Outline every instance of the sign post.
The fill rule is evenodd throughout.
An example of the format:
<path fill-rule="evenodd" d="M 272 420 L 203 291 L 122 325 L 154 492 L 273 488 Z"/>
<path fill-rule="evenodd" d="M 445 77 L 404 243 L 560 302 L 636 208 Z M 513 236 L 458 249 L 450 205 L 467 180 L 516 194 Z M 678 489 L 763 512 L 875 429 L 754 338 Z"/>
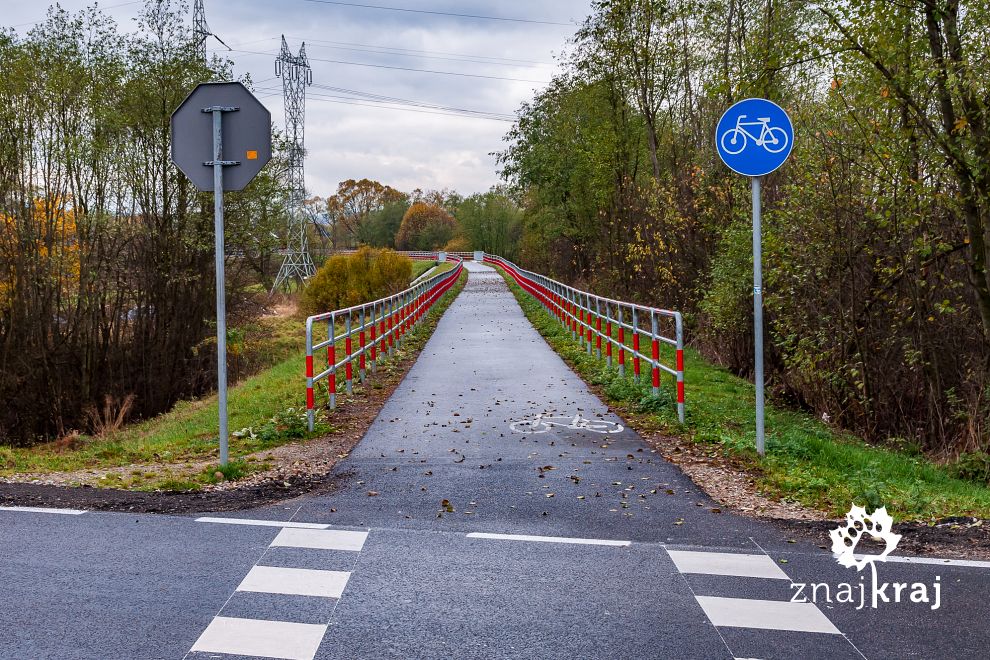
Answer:
<path fill-rule="evenodd" d="M 756 394 L 756 447 L 759 455 L 765 455 L 764 401 L 763 298 L 762 271 L 761 178 L 780 167 L 787 159 L 793 147 L 793 126 L 787 114 L 779 105 L 764 99 L 750 98 L 736 103 L 724 113 L 718 124 L 715 138 L 717 151 L 725 164 L 734 171 L 750 178 L 752 190 L 753 226 L 753 271 L 755 370 L 754 379 Z"/>
<path fill-rule="evenodd" d="M 240 83 L 205 83 L 198 86 L 171 116 L 172 160 L 200 191 L 214 191 L 218 388 L 220 465 L 225 466 L 229 461 L 228 441 L 224 245 L 224 190 L 242 190 L 271 158 L 271 120 L 268 110 Z M 225 142 L 227 153 L 244 160 L 224 160 Z M 228 174 L 225 181 L 225 167 Z"/>

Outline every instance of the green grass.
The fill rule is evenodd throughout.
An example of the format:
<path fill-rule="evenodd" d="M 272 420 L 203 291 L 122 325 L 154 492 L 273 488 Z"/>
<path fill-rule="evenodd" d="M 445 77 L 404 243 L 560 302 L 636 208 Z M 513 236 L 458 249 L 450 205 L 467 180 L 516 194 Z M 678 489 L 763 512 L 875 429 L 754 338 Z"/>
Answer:
<path fill-rule="evenodd" d="M 413 268 L 412 273 L 412 280 L 414 280 L 438 264 L 436 261 L 420 260 L 413 260 L 412 263 Z"/>
<path fill-rule="evenodd" d="M 562 325 L 511 280 L 506 280 L 530 321 L 552 346 L 585 380 L 599 387 L 611 404 L 649 426 L 699 443 L 706 452 L 719 452 L 756 476 L 758 488 L 769 495 L 822 510 L 836 517 L 844 515 L 854 502 L 872 509 L 883 506 L 897 519 L 928 521 L 953 516 L 969 515 L 990 518 L 990 488 L 954 477 L 948 470 L 923 458 L 872 446 L 851 435 L 834 430 L 807 413 L 767 404 L 767 455 L 761 459 L 755 451 L 754 388 L 751 383 L 705 361 L 694 350 L 685 350 L 686 422 L 682 426 L 677 420 L 672 378 L 664 375 L 660 396 L 654 396 L 648 384 L 648 372 L 644 369 L 644 382 L 636 385 L 629 374 L 624 378 L 587 353 Z"/>
<path fill-rule="evenodd" d="M 226 479 L 234 479 L 270 467 L 250 454 L 298 439 L 318 437 L 333 432 L 333 414 L 318 409 L 326 401 L 324 380 L 317 390 L 317 423 L 313 434 L 307 431 L 305 409 L 305 388 L 304 323 L 297 319 L 286 319 L 272 335 L 273 351 L 291 351 L 291 356 L 228 389 L 228 408 L 231 464 L 222 469 L 218 466 L 218 403 L 216 394 L 194 401 L 180 402 L 169 412 L 146 421 L 127 426 L 104 437 L 81 436 L 74 446 L 66 448 L 50 443 L 29 448 L 0 447 L 0 477 L 20 473 L 45 473 L 133 466 L 125 475 L 115 473 L 100 481 L 101 485 L 142 490 L 191 490 L 218 481 L 215 474 L 219 469 Z M 466 273 L 431 311 L 426 320 L 405 337 L 395 360 L 379 360 L 379 369 L 392 369 L 398 360 L 420 348 L 432 332 L 439 317 L 463 287 Z M 176 476 L 172 468 L 180 468 L 186 463 L 208 461 L 210 466 L 198 473 Z M 337 346 L 338 356 L 345 354 L 342 340 Z M 343 391 L 343 375 L 338 373 L 339 389 Z M 339 402 L 345 401 L 347 396 L 339 395 Z M 374 386 L 375 378 L 371 377 L 369 383 Z"/>

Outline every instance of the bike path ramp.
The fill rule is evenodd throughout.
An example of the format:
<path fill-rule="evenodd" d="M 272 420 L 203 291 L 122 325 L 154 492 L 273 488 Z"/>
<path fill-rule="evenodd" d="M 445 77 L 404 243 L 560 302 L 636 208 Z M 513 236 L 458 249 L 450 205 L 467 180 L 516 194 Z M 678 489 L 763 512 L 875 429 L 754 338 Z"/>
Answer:
<path fill-rule="evenodd" d="M 490 267 L 468 261 L 471 276 L 463 292 L 447 311 L 418 359 L 349 458 L 338 465 L 340 475 L 348 475 L 343 489 L 329 497 L 303 500 L 299 519 L 326 523 L 375 526 L 386 524 L 411 527 L 628 539 L 642 541 L 751 546 L 750 537 L 765 531 L 753 521 L 711 511 L 718 507 L 686 477 L 628 429 L 543 340 L 526 318 L 501 276 Z"/>

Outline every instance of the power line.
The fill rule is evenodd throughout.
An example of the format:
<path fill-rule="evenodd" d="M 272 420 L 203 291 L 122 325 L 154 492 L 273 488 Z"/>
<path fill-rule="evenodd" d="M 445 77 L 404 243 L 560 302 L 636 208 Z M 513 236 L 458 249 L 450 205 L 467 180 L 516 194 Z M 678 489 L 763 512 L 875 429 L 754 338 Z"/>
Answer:
<path fill-rule="evenodd" d="M 436 59 L 447 59 L 439 56 L 449 56 L 453 58 L 463 58 L 467 61 L 479 60 L 474 63 L 507 64 L 522 64 L 546 67 L 553 66 L 553 62 L 470 54 L 416 49 L 351 42 L 341 42 L 296 35 L 286 35 L 292 38 L 309 43 L 326 44 L 337 46 L 348 46 L 359 52 L 381 52 L 378 54 L 395 54 L 399 55 L 410 54 L 419 55 Z M 278 37 L 269 37 L 230 44 L 234 48 L 278 39 Z M 452 61 L 462 61 L 456 59 Z"/>
<path fill-rule="evenodd" d="M 311 58 L 310 61 L 315 61 L 345 65 L 396 70 L 443 75 L 520 82 L 525 82 L 539 84 L 548 84 L 548 81 L 542 80 L 523 79 L 507 77 L 435 70 L 431 70 L 380 64 L 363 63 L 322 58 Z M 232 52 L 255 55 L 271 56 L 273 53 L 232 49 Z"/>
<path fill-rule="evenodd" d="M 395 101 L 377 100 L 373 98 L 356 98 L 352 96 L 342 96 L 324 93 L 310 93 L 309 98 L 316 98 L 321 100 L 346 102 L 351 105 L 361 105 L 367 107 L 379 107 L 406 110 L 431 114 L 439 114 L 447 116 L 462 116 L 491 119 L 501 121 L 511 121 L 515 119 L 507 115 L 439 106 L 434 107 L 418 105 L 414 102 L 406 103 Z M 277 90 L 269 88 L 257 88 L 260 92 L 269 92 L 264 98 L 277 96 Z"/>
<path fill-rule="evenodd" d="M 514 114 L 470 109 L 426 102 L 387 96 L 372 93 L 329 86 L 320 86 L 320 88 L 329 91 L 356 96 L 362 100 L 366 99 L 372 102 L 405 105 L 422 108 L 467 114 L 489 116 L 504 119 L 515 120 Z"/>
<path fill-rule="evenodd" d="M 484 56 L 471 56 L 459 57 L 428 54 L 428 51 L 417 51 L 409 49 L 399 49 L 375 46 L 361 47 L 357 45 L 330 45 L 341 42 L 330 42 L 310 39 L 306 40 L 311 46 L 315 44 L 317 48 L 321 48 L 373 54 L 438 60 L 500 66 L 535 68 L 550 66 L 550 64 L 536 62 L 514 61 L 498 61 L 502 58 L 490 58 L 484 59 Z M 408 50 L 411 52 L 398 52 Z"/>
<path fill-rule="evenodd" d="M 571 23 L 549 21 L 530 19 L 478 15 L 407 8 L 402 8 L 378 5 L 363 4 L 330 0 L 302 0 L 311 3 L 390 11 L 433 15 L 480 20 L 488 20 L 508 22 L 574 27 Z"/>
<path fill-rule="evenodd" d="M 395 102 L 382 101 L 377 102 L 372 99 L 357 99 L 350 97 L 317 93 L 309 93 L 308 98 L 316 100 L 340 104 L 426 114 L 454 117 L 465 117 L 510 123 L 515 120 L 506 115 L 500 116 L 494 113 L 485 113 L 481 111 L 455 111 L 455 108 L 451 108 L 447 111 L 428 109 L 417 107 L 407 107 L 412 104 L 402 104 Z M 258 92 L 267 92 L 259 95 L 261 99 L 275 98 L 280 95 L 277 90 L 269 88 L 258 88 Z"/>
<path fill-rule="evenodd" d="M 313 100 L 340 104 L 382 109 L 444 116 L 451 117 L 460 117 L 502 122 L 510 124 L 513 120 L 494 117 L 449 113 L 427 110 L 417 110 L 417 109 L 357 102 L 326 97 L 319 95 L 311 95 Z M 279 95 L 273 94 L 272 98 Z"/>
<path fill-rule="evenodd" d="M 454 111 L 475 114 L 498 116 L 510 119 L 516 118 L 513 114 L 490 111 L 473 110 L 420 101 L 387 96 L 373 93 L 325 85 L 314 85 L 314 87 L 335 92 L 355 95 L 379 101 L 413 105 L 421 107 Z"/>

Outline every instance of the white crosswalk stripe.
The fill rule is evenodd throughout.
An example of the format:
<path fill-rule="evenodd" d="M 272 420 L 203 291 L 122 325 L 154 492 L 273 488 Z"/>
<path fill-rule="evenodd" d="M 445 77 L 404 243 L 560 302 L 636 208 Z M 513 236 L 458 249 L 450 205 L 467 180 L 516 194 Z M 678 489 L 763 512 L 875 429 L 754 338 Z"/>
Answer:
<path fill-rule="evenodd" d="M 684 551 L 668 550 L 668 553 L 681 573 L 691 573 L 789 580 L 789 578 L 771 558 L 764 554 L 748 554 Z"/>
<path fill-rule="evenodd" d="M 342 530 L 316 530 L 284 528 L 272 542 L 271 547 L 290 547 L 329 550 L 361 551 L 368 534 L 367 532 Z"/>
<path fill-rule="evenodd" d="M 236 588 L 235 593 L 249 597 L 253 594 L 265 594 L 291 598 L 281 606 L 290 608 L 302 598 L 321 598 L 331 602 L 341 598 L 351 575 L 349 571 L 262 565 L 267 555 L 275 549 L 284 548 L 317 552 L 316 557 L 329 560 L 340 552 L 353 556 L 363 549 L 369 532 L 328 529 L 328 525 L 297 523 L 289 525 L 275 521 L 258 521 L 238 519 L 199 519 L 203 521 L 250 525 L 277 526 L 281 528 L 262 556 Z M 329 620 L 319 624 L 225 616 L 223 611 L 228 610 L 229 600 L 207 627 L 191 649 L 189 653 L 215 653 L 287 660 L 313 660 L 320 646 L 329 624 Z M 291 618 L 293 612 L 280 609 L 280 617 Z"/>
<path fill-rule="evenodd" d="M 704 596 L 695 597 L 714 626 L 718 626 L 819 633 L 840 634 L 840 632 L 822 612 L 812 603 L 794 603 L 787 601 L 780 601 Z"/>
<path fill-rule="evenodd" d="M 350 572 L 263 566 L 254 566 L 238 587 L 237 591 L 247 591 L 267 593 L 335 598 L 340 598 L 350 576 Z"/>
<path fill-rule="evenodd" d="M 223 617 L 217 616 L 210 624 L 191 649 L 194 652 L 206 652 L 272 658 L 283 660 L 312 660 L 321 644 L 328 625 L 321 625 Z"/>

